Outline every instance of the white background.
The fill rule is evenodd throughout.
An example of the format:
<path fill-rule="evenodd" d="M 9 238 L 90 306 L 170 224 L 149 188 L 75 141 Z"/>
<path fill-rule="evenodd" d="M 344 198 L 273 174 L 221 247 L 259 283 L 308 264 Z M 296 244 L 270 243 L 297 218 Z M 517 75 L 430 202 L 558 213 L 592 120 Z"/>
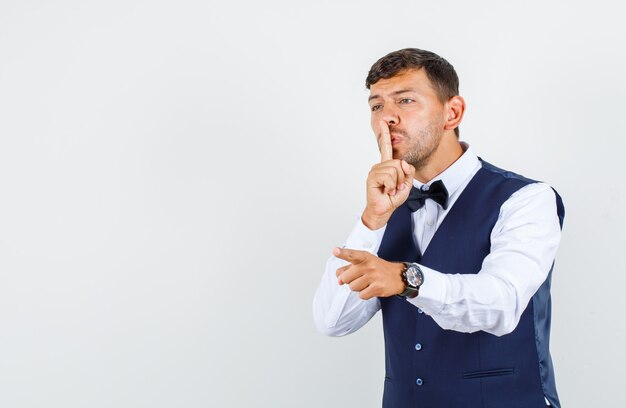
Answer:
<path fill-rule="evenodd" d="M 380 315 L 358 333 L 337 340 L 315 332 L 311 315 L 311 299 L 333 245 L 342 244 L 363 204 L 365 175 L 378 156 L 369 121 L 364 79 L 371 64 L 390 51 L 410 46 L 436 51 L 455 65 L 468 106 L 460 136 L 489 162 L 553 184 L 563 196 L 567 212 L 563 239 L 554 272 L 552 349 L 560 395 L 565 407 L 624 406 L 623 377 L 626 338 L 623 247 L 625 191 L 623 180 L 626 37 L 619 2 L 353 1 L 336 2 L 100 1 L 0 1 L 0 407 L 380 407 L 384 361 Z"/>

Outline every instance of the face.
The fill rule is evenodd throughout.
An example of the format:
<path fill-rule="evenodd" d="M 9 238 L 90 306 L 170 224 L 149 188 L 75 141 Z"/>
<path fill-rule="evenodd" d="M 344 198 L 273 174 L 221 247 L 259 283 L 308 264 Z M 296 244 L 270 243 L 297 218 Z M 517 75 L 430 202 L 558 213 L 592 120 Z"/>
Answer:
<path fill-rule="evenodd" d="M 370 86 L 370 94 L 369 103 L 371 111 L 371 125 L 378 139 L 380 134 L 380 122 L 384 121 L 388 125 L 391 137 L 394 159 L 403 159 L 419 170 L 427 164 L 439 146 L 444 132 L 445 116 L 445 106 L 438 98 L 424 70 L 406 70 L 389 79 L 382 79 Z"/>

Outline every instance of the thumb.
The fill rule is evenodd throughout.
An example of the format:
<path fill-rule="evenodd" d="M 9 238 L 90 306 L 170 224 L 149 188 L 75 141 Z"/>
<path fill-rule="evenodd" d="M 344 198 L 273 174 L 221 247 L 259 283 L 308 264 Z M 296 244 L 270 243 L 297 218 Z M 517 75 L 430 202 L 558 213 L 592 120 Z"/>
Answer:
<path fill-rule="evenodd" d="M 405 178 L 405 184 L 409 187 L 413 186 L 413 182 L 415 175 L 415 167 L 406 162 L 407 161 L 402 160 L 401 165 L 403 172 L 404 170 Z"/>

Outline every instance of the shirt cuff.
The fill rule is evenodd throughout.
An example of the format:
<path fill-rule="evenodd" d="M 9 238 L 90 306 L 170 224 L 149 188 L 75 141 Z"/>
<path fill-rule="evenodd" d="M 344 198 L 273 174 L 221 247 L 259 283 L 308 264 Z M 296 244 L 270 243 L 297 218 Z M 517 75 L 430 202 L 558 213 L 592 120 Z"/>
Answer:
<path fill-rule="evenodd" d="M 358 220 L 355 225 L 346 242 L 345 247 L 351 249 L 366 251 L 376 255 L 380 247 L 384 233 L 386 229 L 386 225 L 376 230 L 371 230 L 363 224 L 361 217 L 359 216 Z"/>
<path fill-rule="evenodd" d="M 418 297 L 407 299 L 409 302 L 423 310 L 427 315 L 436 315 L 442 311 L 445 305 L 448 287 L 448 277 L 442 273 L 424 266 L 420 265 L 424 276 L 424 282 L 420 287 Z"/>

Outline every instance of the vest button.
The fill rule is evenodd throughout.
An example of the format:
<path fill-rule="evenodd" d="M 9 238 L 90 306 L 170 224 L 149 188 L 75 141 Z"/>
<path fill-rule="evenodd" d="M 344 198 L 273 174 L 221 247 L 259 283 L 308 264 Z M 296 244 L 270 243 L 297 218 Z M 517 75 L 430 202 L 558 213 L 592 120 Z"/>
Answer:
<path fill-rule="evenodd" d="M 421 378 L 417 378 L 416 381 L 416 385 L 421 386 L 423 385 L 423 380 Z"/>
<path fill-rule="evenodd" d="M 422 309 L 420 308 L 417 309 L 417 310 L 419 314 L 423 314 L 424 313 Z"/>
<path fill-rule="evenodd" d="M 422 345 L 419 343 L 418 342 L 415 346 L 415 350 L 420 351 L 422 349 Z"/>

